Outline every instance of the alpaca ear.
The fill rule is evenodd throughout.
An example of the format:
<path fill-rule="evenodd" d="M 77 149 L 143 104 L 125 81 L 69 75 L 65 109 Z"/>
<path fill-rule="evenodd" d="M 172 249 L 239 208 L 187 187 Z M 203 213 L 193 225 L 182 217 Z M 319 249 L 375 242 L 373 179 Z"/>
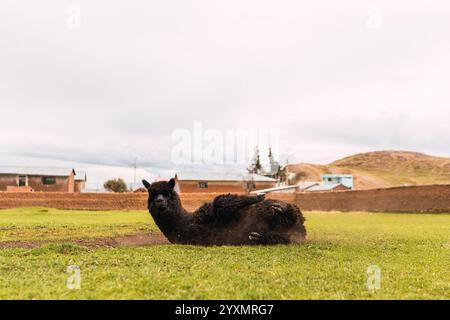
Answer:
<path fill-rule="evenodd" d="M 169 180 L 168 184 L 171 189 L 174 189 L 175 185 L 176 184 L 175 179 L 173 179 L 173 178 Z"/>
<path fill-rule="evenodd" d="M 143 181 L 142 179 L 142 182 L 146 189 L 148 189 L 150 187 L 150 183 L 144 179 Z"/>

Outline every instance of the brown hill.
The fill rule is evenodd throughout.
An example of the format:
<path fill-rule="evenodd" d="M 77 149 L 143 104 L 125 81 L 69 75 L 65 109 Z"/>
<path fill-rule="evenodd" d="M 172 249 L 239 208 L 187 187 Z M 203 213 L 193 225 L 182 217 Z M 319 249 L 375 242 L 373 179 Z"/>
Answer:
<path fill-rule="evenodd" d="M 326 173 L 348 173 L 354 175 L 354 183 L 355 189 L 365 189 L 394 186 L 409 185 L 432 184 L 450 184 L 450 158 L 438 157 L 428 155 L 420 153 L 403 151 L 379 151 L 353 155 L 333 162 L 327 165 L 319 165 L 304 163 L 296 164 L 288 166 L 290 172 L 297 173 L 297 180 L 315 181 L 320 180 L 320 175 Z"/>

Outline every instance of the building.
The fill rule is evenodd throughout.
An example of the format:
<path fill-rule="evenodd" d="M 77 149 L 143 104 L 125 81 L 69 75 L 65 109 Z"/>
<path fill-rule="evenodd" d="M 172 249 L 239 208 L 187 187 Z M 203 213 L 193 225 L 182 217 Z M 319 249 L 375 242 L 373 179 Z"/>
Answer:
<path fill-rule="evenodd" d="M 262 169 L 260 172 L 256 172 L 259 174 L 268 177 L 276 179 L 279 179 L 281 174 L 282 174 L 282 169 L 278 161 L 276 161 L 274 156 L 272 152 L 272 148 L 269 148 L 269 156 L 268 154 L 269 160 L 269 166 L 268 170 L 266 170 Z"/>
<path fill-rule="evenodd" d="M 242 173 L 237 173 L 197 172 L 180 172 L 175 175 L 176 185 L 176 190 L 181 193 L 247 193 L 253 190 L 272 188 L 276 186 L 277 180 L 275 179 L 256 174 Z"/>
<path fill-rule="evenodd" d="M 336 184 L 328 183 L 321 183 L 310 187 L 303 191 L 308 192 L 325 192 L 342 191 L 349 190 L 349 188 L 344 185 L 340 183 Z"/>
<path fill-rule="evenodd" d="M 322 192 L 341 191 L 350 190 L 342 184 L 329 184 L 318 182 L 301 182 L 294 185 L 283 186 L 279 186 L 271 188 L 255 190 L 249 193 L 254 194 L 258 194 L 279 193 L 285 193 L 308 192 Z"/>
<path fill-rule="evenodd" d="M 353 176 L 350 174 L 325 174 L 321 175 L 322 182 L 325 184 L 341 184 L 345 186 L 349 189 L 353 189 Z"/>
<path fill-rule="evenodd" d="M 312 181 L 301 181 L 297 184 L 299 187 L 299 191 L 301 192 L 305 191 L 314 186 L 320 185 L 321 184 L 320 182 Z"/>
<path fill-rule="evenodd" d="M 142 189 L 146 190 L 145 189 L 142 183 L 142 182 L 132 182 L 127 184 L 128 191 L 131 192 L 140 191 Z"/>
<path fill-rule="evenodd" d="M 318 182 L 312 182 L 302 181 L 297 184 L 293 185 L 283 186 L 277 186 L 272 188 L 257 190 L 252 191 L 251 194 L 258 194 L 279 193 L 289 193 L 302 192 L 312 187 L 321 184 Z"/>
<path fill-rule="evenodd" d="M 80 172 L 77 173 L 74 169 L 62 168 L 49 168 L 27 167 L 0 167 L 0 191 L 15 192 L 66 192 L 71 193 L 84 191 L 87 179 L 86 173 Z"/>
<path fill-rule="evenodd" d="M 80 171 L 76 171 L 75 180 L 74 192 L 79 193 L 84 192 L 86 189 L 87 178 L 87 174 L 84 172 Z"/>
<path fill-rule="evenodd" d="M 249 192 L 252 194 L 256 194 L 258 195 L 272 193 L 294 193 L 299 191 L 299 186 L 297 185 L 291 185 L 287 186 L 279 186 L 271 188 L 264 189 L 260 189 Z"/>

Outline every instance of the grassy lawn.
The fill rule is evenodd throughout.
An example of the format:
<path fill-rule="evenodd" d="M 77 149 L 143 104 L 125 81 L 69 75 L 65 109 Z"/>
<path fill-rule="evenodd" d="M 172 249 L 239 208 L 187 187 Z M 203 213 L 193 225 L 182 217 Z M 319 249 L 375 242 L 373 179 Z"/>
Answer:
<path fill-rule="evenodd" d="M 351 299 L 415 299 L 450 298 L 450 214 L 380 214 L 358 213 L 307 213 L 308 242 L 302 245 L 262 247 L 202 247 L 171 245 L 156 245 L 143 247 L 91 248 L 70 244 L 71 239 L 124 235 L 153 230 L 157 230 L 148 213 L 141 211 L 109 212 L 64 211 L 48 209 L 0 210 L 0 241 L 21 240 L 56 240 L 58 244 L 48 244 L 32 249 L 0 249 L 0 299 L 106 299 L 110 298 L 127 299 L 308 299 L 312 298 Z M 78 265 L 81 271 L 81 290 L 69 290 L 66 285 L 68 265 Z M 381 288 L 374 291 L 367 290 L 367 267 L 377 265 L 381 271 Z"/>
<path fill-rule="evenodd" d="M 138 232 L 153 231 L 158 231 L 150 215 L 140 211 L 127 211 L 126 213 L 119 211 L 109 211 L 105 212 L 91 211 L 80 211 L 60 210 L 41 208 L 23 208 L 25 209 L 4 210 L 0 210 L 0 241 L 25 240 L 64 240 L 76 238 L 91 238 L 126 235 Z"/>

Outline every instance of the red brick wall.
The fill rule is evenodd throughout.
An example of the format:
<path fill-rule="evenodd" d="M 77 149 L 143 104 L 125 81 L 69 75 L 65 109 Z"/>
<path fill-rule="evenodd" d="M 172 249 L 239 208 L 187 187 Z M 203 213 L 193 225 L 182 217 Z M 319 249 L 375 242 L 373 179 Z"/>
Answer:
<path fill-rule="evenodd" d="M 450 185 L 435 185 L 431 186 L 401 187 L 396 188 L 348 191 L 288 194 L 269 194 L 269 198 L 279 199 L 288 202 L 295 203 L 303 210 L 308 211 L 312 210 L 325 211 L 352 211 L 393 212 L 450 212 Z M 60 193 L 45 193 L 41 192 L 29 193 L 14 193 L 0 192 L 0 208 L 31 207 L 46 207 L 66 209 L 105 210 L 146 210 L 147 193 L 106 194 Z M 180 195 L 185 209 L 192 210 L 206 201 L 210 201 L 219 194 L 207 193 L 188 193 Z"/>
<path fill-rule="evenodd" d="M 6 191 L 8 186 L 17 186 L 17 176 L 13 175 L 4 175 L 0 176 L 0 191 Z"/>
<path fill-rule="evenodd" d="M 347 191 L 350 189 L 345 186 L 341 184 L 339 185 L 334 188 L 330 190 L 330 192 L 343 191 Z M 309 190 L 304 190 L 300 192 L 325 192 L 323 191 L 316 191 L 312 190 L 308 191 Z"/>
<path fill-rule="evenodd" d="M 180 193 L 242 193 L 246 191 L 247 182 L 213 181 L 207 182 L 209 188 L 205 189 L 199 189 L 199 181 L 177 181 L 178 185 L 180 189 Z M 276 183 L 274 182 L 255 182 L 256 190 L 270 188 L 275 187 Z"/>
<path fill-rule="evenodd" d="M 28 186 L 29 186 L 34 189 L 33 190 L 41 192 L 68 192 L 69 188 L 69 182 L 68 178 L 64 177 L 55 177 L 56 183 L 52 185 L 44 185 L 43 182 L 43 177 L 41 176 L 28 176 Z"/>
<path fill-rule="evenodd" d="M 85 188 L 86 182 L 84 181 L 75 181 L 74 184 L 74 192 L 80 192 L 84 190 Z"/>
<path fill-rule="evenodd" d="M 419 186 L 399 187 L 365 190 L 342 191 L 330 192 L 308 193 L 299 193 L 295 194 L 295 203 L 304 210 L 333 211 L 357 211 L 384 212 L 388 211 L 395 212 L 445 212 L 450 213 L 450 185 L 430 185 L 428 186 Z"/>
<path fill-rule="evenodd" d="M 34 191 L 31 187 L 27 186 L 7 186 L 7 192 L 32 192 Z"/>

